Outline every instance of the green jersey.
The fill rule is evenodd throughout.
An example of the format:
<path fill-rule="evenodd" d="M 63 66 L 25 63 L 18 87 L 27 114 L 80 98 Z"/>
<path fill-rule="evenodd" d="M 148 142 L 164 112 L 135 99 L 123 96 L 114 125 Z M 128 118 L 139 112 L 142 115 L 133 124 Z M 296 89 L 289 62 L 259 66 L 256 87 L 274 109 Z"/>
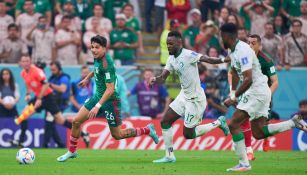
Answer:
<path fill-rule="evenodd" d="M 136 19 L 138 18 L 133 17 L 129 19 L 128 19 L 125 26 L 132 29 L 137 32 L 140 32 L 141 28 L 140 30 L 140 25 L 138 20 Z"/>
<path fill-rule="evenodd" d="M 268 54 L 263 53 L 265 52 L 260 51 L 257 55 L 259 62 L 261 66 L 261 69 L 262 73 L 268 77 L 268 82 L 269 88 L 272 84 L 272 82 L 270 78 L 271 76 L 276 75 L 276 70 L 274 64 L 272 60 L 268 55 Z"/>
<path fill-rule="evenodd" d="M 39 14 L 45 15 L 46 12 L 51 12 L 52 9 L 51 4 L 49 1 L 50 0 L 33 0 L 32 2 L 34 6 L 34 11 L 37 13 L 41 13 Z M 24 10 L 24 6 L 23 8 L 25 1 L 26 0 L 18 0 L 16 6 L 16 10 L 21 11 L 23 14 Z"/>
<path fill-rule="evenodd" d="M 301 15 L 300 6 L 301 0 L 283 0 L 282 7 L 283 8 L 284 8 L 286 12 L 289 12 L 287 13 L 291 16 L 299 17 Z"/>
<path fill-rule="evenodd" d="M 198 35 L 200 30 L 199 31 L 199 27 L 191 25 L 192 26 L 190 26 L 184 31 L 183 36 L 185 38 L 189 39 L 189 42 L 192 47 L 194 47 L 195 43 L 196 36 Z"/>
<path fill-rule="evenodd" d="M 109 55 L 107 55 L 102 58 L 104 59 L 94 59 L 94 75 L 96 86 L 95 96 L 100 99 L 102 97 L 106 90 L 106 83 L 114 83 L 115 89 L 117 86 L 117 79 L 115 67 L 112 57 Z M 107 100 L 111 100 L 118 99 L 118 95 L 115 90 L 114 94 Z"/>

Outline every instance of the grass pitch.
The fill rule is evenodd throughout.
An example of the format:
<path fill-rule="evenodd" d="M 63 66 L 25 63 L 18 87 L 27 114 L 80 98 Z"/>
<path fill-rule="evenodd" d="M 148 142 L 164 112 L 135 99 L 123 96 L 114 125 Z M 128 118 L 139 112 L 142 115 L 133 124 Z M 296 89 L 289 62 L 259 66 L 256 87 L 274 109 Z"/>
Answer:
<path fill-rule="evenodd" d="M 18 149 L 0 149 L 0 175 L 64 175 L 116 175 L 203 175 L 211 175 L 234 174 L 226 171 L 226 169 L 235 165 L 238 161 L 234 152 L 228 151 L 175 151 L 177 162 L 166 164 L 153 164 L 152 160 L 159 158 L 164 155 L 164 151 L 138 151 L 116 150 L 78 150 L 79 156 L 75 159 L 71 159 L 64 163 L 60 163 L 56 161 L 57 156 L 63 154 L 67 150 L 61 149 L 33 149 L 37 157 L 33 165 L 20 165 L 16 162 L 15 157 Z M 255 152 L 256 160 L 252 162 L 252 171 L 244 173 L 252 175 L 256 174 L 263 175 L 307 175 L 307 152 L 281 152 L 273 151 L 267 153 L 259 152 Z"/>

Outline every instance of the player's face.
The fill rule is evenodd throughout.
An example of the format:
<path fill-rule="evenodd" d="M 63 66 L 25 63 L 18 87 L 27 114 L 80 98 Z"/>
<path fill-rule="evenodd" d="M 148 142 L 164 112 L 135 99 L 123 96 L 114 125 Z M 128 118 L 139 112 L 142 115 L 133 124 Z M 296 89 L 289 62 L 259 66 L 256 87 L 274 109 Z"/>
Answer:
<path fill-rule="evenodd" d="M 22 68 L 28 70 L 30 68 L 31 64 L 31 60 L 29 56 L 22 56 L 21 61 L 20 59 L 20 64 Z"/>
<path fill-rule="evenodd" d="M 253 38 L 249 37 L 248 39 L 248 43 L 252 49 L 256 52 L 258 52 L 259 51 L 261 46 L 259 42 L 258 43 L 257 38 Z"/>
<path fill-rule="evenodd" d="M 100 44 L 93 42 L 91 44 L 91 51 L 95 59 L 96 58 L 101 58 L 105 55 L 106 49 L 106 48 L 101 46 Z"/>
<path fill-rule="evenodd" d="M 167 46 L 169 53 L 169 55 L 175 55 L 180 49 L 180 43 L 179 43 L 181 40 L 174 37 L 168 37 L 167 40 Z"/>
<path fill-rule="evenodd" d="M 221 34 L 222 42 L 225 50 L 226 49 L 231 48 L 230 42 L 228 41 L 230 41 L 228 35 L 222 32 Z"/>
<path fill-rule="evenodd" d="M 10 80 L 10 73 L 6 70 L 4 70 L 2 75 L 2 79 L 7 82 L 8 81 Z"/>

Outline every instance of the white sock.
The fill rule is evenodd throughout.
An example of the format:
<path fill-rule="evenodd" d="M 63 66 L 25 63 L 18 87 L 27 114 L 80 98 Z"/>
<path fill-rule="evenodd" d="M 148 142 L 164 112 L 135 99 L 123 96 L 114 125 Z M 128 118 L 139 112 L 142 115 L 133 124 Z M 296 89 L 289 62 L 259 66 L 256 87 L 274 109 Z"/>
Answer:
<path fill-rule="evenodd" d="M 169 129 L 162 129 L 162 134 L 164 141 L 165 146 L 166 156 L 167 157 L 173 158 L 174 157 L 173 146 L 172 142 L 173 136 L 173 130 L 171 126 Z"/>
<path fill-rule="evenodd" d="M 219 120 L 218 120 L 214 121 L 214 122 L 202 125 L 199 125 L 195 127 L 195 131 L 196 137 L 197 137 L 201 136 L 210 131 L 220 126 L 220 124 L 221 124 Z"/>
<path fill-rule="evenodd" d="M 268 129 L 269 133 L 273 135 L 279 133 L 286 131 L 294 127 L 295 127 L 295 123 L 290 119 L 290 120 L 274 124 L 270 124 L 268 125 Z"/>
<path fill-rule="evenodd" d="M 239 157 L 239 163 L 246 166 L 249 166 L 249 162 L 247 156 L 246 150 L 245 143 L 244 139 L 237 142 L 234 142 L 235 152 Z"/>
<path fill-rule="evenodd" d="M 253 150 L 251 146 L 250 147 L 246 147 L 246 152 L 249 153 L 253 153 Z"/>

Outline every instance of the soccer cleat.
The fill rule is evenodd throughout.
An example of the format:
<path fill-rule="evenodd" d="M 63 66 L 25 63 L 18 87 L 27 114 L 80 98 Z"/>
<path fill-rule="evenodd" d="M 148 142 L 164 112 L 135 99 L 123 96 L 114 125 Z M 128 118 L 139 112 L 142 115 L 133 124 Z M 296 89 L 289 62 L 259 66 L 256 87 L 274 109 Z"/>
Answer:
<path fill-rule="evenodd" d="M 297 128 L 306 132 L 307 132 L 307 125 L 305 121 L 303 120 L 303 116 L 299 114 L 295 114 L 292 118 L 291 120 L 294 122 L 296 128 Z"/>
<path fill-rule="evenodd" d="M 60 162 L 65 162 L 67 159 L 72 158 L 76 158 L 78 154 L 77 153 L 77 152 L 72 153 L 68 151 L 69 152 L 67 152 L 63 155 L 57 158 L 57 161 Z"/>
<path fill-rule="evenodd" d="M 253 153 L 252 152 L 248 152 L 247 155 L 248 160 L 251 161 L 253 161 L 257 158 L 255 158 Z"/>
<path fill-rule="evenodd" d="M 147 128 L 149 128 L 150 131 L 149 136 L 153 139 L 156 144 L 160 143 L 159 142 L 159 138 L 155 130 L 155 128 L 153 124 L 149 124 L 148 123 Z"/>
<path fill-rule="evenodd" d="M 263 141 L 263 145 L 261 146 L 263 146 L 263 150 L 264 152 L 268 152 L 269 150 L 269 141 L 266 137 Z"/>
<path fill-rule="evenodd" d="M 175 163 L 176 162 L 176 158 L 174 157 L 163 157 L 163 158 L 156 160 L 153 161 L 153 163 Z"/>
<path fill-rule="evenodd" d="M 90 136 L 88 132 L 84 131 L 82 131 L 81 134 L 82 137 L 84 142 L 85 143 L 87 148 L 89 148 L 90 142 Z"/>
<path fill-rule="evenodd" d="M 219 120 L 221 124 L 220 124 L 219 128 L 223 130 L 221 131 L 223 131 L 225 136 L 227 136 L 229 133 L 230 132 L 229 129 L 228 125 L 227 125 L 225 116 L 221 116 L 217 119 Z"/>
<path fill-rule="evenodd" d="M 231 172 L 239 172 L 250 171 L 251 170 L 251 166 L 249 165 L 245 165 L 239 164 L 235 166 L 226 170 L 226 171 Z"/>

